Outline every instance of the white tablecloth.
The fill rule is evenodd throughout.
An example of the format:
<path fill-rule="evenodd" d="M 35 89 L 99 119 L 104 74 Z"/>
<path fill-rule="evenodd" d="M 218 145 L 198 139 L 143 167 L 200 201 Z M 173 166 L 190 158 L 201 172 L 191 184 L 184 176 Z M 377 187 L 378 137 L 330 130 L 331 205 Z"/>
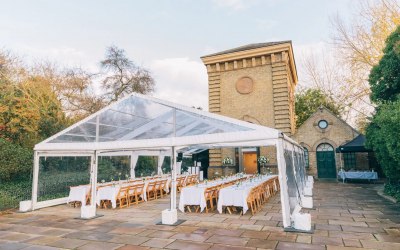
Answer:
<path fill-rule="evenodd" d="M 264 182 L 276 177 L 278 175 L 271 175 L 269 176 L 264 176 L 257 180 L 243 182 L 240 186 L 235 185 L 224 188 L 219 191 L 219 195 L 217 207 L 219 213 L 222 213 L 223 206 L 234 206 L 243 208 L 243 214 L 247 213 L 248 208 L 247 199 L 250 192 L 252 188 L 258 186 Z M 276 190 L 276 184 L 274 181 L 274 187 Z"/>
<path fill-rule="evenodd" d="M 101 200 L 110 200 L 112 205 L 112 208 L 116 208 L 116 201 L 118 193 L 120 189 L 120 187 L 118 186 L 107 186 L 98 189 L 96 197 L 96 204 L 99 205 Z"/>
<path fill-rule="evenodd" d="M 355 172 L 349 171 L 347 172 L 343 171 L 339 171 L 338 175 L 341 179 L 345 180 L 346 179 L 363 179 L 374 180 L 378 179 L 378 177 L 377 172 L 371 172 L 367 171 L 363 172 Z"/>
<path fill-rule="evenodd" d="M 213 181 L 207 182 L 207 186 L 205 183 L 194 186 L 184 187 L 181 192 L 180 196 L 179 205 L 178 207 L 180 211 L 184 212 L 184 206 L 187 205 L 199 205 L 201 209 L 201 213 L 203 211 L 206 206 L 206 200 L 204 194 L 205 190 L 212 187 L 228 182 L 243 178 L 243 176 L 234 176 L 229 178 Z"/>
<path fill-rule="evenodd" d="M 90 189 L 91 188 L 87 185 L 88 186 L 80 186 L 70 187 L 70 190 L 69 195 L 67 201 L 67 203 L 77 201 L 81 202 L 82 206 L 85 206 L 86 204 L 86 196 L 88 193 Z"/>

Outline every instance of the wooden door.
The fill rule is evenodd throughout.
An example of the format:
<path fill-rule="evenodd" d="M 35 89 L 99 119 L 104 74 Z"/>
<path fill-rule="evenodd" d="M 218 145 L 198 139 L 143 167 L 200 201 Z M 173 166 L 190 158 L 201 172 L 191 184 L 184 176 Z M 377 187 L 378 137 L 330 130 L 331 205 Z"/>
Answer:
<path fill-rule="evenodd" d="M 243 153 L 243 160 L 244 172 L 247 174 L 254 174 L 258 173 L 257 164 L 257 153 L 253 152 L 249 153 Z"/>

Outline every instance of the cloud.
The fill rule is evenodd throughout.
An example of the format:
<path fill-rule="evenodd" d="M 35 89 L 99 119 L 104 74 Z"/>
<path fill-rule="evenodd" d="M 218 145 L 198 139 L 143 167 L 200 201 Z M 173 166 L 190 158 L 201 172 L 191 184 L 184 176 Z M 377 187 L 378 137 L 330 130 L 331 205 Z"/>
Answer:
<path fill-rule="evenodd" d="M 234 10 L 241 10 L 246 8 L 254 2 L 253 0 L 212 0 L 213 3 L 216 4 L 217 7 L 233 9 Z"/>
<path fill-rule="evenodd" d="M 98 71 L 98 63 L 92 61 L 85 52 L 74 48 L 61 46 L 62 47 L 48 47 L 46 48 L 32 47 L 25 44 L 13 45 L 15 46 L 9 47 L 14 51 L 18 51 L 18 55 L 23 57 L 28 63 L 40 62 L 41 61 L 46 60 L 51 62 L 60 63 L 60 66 L 75 67 L 82 67 L 87 70 L 94 72 Z"/>
<path fill-rule="evenodd" d="M 256 19 L 256 24 L 258 29 L 265 31 L 269 30 L 274 27 L 278 25 L 278 21 L 274 20 L 258 19 L 257 21 Z"/>
<path fill-rule="evenodd" d="M 192 60 L 186 58 L 168 58 L 155 60 L 151 63 L 150 68 L 155 79 L 156 83 L 156 91 L 154 96 L 163 99 L 188 106 L 202 107 L 204 110 L 208 110 L 208 84 L 206 68 L 201 62 Z"/>

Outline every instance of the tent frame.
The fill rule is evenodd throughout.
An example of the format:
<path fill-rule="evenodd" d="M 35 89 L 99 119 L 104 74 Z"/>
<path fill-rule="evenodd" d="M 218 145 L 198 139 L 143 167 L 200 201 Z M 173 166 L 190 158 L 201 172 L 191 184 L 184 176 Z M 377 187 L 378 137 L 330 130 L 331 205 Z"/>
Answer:
<path fill-rule="evenodd" d="M 275 146 L 277 154 L 277 161 L 279 172 L 280 191 L 282 207 L 283 225 L 286 229 L 294 226 L 289 202 L 288 189 L 286 177 L 286 164 L 284 154 L 286 149 L 290 148 L 293 151 L 303 152 L 303 148 L 296 142 L 279 131 L 274 129 L 199 110 L 138 94 L 133 94 L 101 110 L 79 122 L 36 145 L 34 152 L 34 170 L 32 194 L 32 210 L 48 206 L 65 203 L 65 199 L 61 199 L 38 202 L 37 198 L 39 174 L 39 158 L 44 156 L 91 156 L 90 179 L 92 190 L 91 197 L 93 202 L 90 205 L 95 212 L 96 208 L 94 203 L 96 196 L 98 161 L 99 155 L 118 155 L 119 153 L 126 154 L 139 151 L 148 151 L 169 152 L 171 156 L 172 183 L 171 194 L 171 210 L 176 210 L 176 176 L 177 164 L 176 159 L 177 151 L 183 148 L 195 146 L 209 148 L 236 147 L 252 147 Z M 105 142 L 99 141 L 99 118 L 101 113 L 110 109 L 115 105 L 127 99 L 128 98 L 140 98 L 173 108 L 173 137 L 163 138 L 110 141 Z M 188 136 L 180 136 L 176 137 L 177 132 L 176 119 L 176 114 L 177 110 L 184 112 L 192 113 L 205 120 L 210 119 L 210 123 L 214 121 L 228 123 L 234 126 L 238 126 L 244 129 L 234 132 L 231 126 L 227 131 L 209 134 L 203 134 Z M 64 142 L 53 143 L 52 140 L 85 122 L 89 121 L 96 117 L 96 140 L 93 142 Z M 298 203 L 301 204 L 301 196 L 297 198 Z M 294 180 L 303 182 L 305 180 Z M 221 125 L 217 123 L 217 127 Z M 292 171 L 296 171 L 294 167 Z"/>

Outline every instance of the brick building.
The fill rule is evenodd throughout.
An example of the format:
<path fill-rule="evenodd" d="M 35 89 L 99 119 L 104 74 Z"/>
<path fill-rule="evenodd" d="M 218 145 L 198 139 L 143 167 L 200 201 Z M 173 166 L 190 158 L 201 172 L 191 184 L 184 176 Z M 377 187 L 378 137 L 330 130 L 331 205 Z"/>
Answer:
<path fill-rule="evenodd" d="M 209 93 L 209 111 L 242 120 L 278 129 L 290 136 L 295 133 L 294 92 L 297 81 L 297 74 L 291 41 L 251 44 L 205 56 L 201 58 L 207 69 Z M 209 151 L 209 161 L 208 176 L 226 174 L 237 171 L 252 173 L 259 171 L 259 167 L 257 163 L 257 155 L 268 155 L 271 159 L 270 163 L 271 167 L 276 166 L 275 148 L 237 148 L 235 149 L 215 149 Z M 234 158 L 234 166 L 227 168 L 223 171 L 221 164 L 224 157 Z"/>
<path fill-rule="evenodd" d="M 344 121 L 323 107 L 318 110 L 296 130 L 295 125 L 295 112 L 294 93 L 297 82 L 297 73 L 291 40 L 278 42 L 251 44 L 205 56 L 201 58 L 207 69 L 209 93 L 209 111 L 242 120 L 278 129 L 294 139 L 302 145 L 306 151 L 307 156 L 308 174 L 321 178 L 336 178 L 337 171 L 342 167 L 361 170 L 371 168 L 370 161 L 375 163 L 375 158 L 369 153 L 336 153 L 336 148 L 356 138 L 361 134 Z M 276 152 L 274 147 L 266 147 L 262 148 L 230 148 L 209 150 L 208 155 L 203 156 L 202 166 L 206 156 L 209 164 L 208 171 L 208 177 L 223 175 L 240 171 L 251 173 L 262 172 L 256 159 L 261 155 L 267 155 L 270 159 L 268 166 L 276 172 Z M 232 167 L 222 167 L 222 159 L 228 156 L 235 161 Z"/>

